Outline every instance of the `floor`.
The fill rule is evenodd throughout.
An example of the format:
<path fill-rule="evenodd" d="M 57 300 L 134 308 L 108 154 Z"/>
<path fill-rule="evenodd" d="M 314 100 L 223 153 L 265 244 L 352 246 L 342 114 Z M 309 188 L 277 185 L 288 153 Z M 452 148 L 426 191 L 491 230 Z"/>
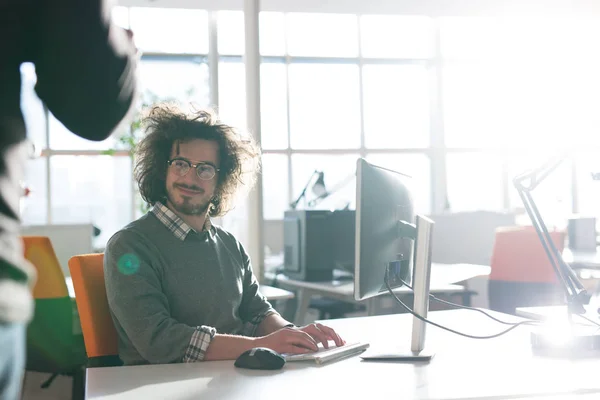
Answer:
<path fill-rule="evenodd" d="M 44 389 L 40 387 L 50 376 L 49 374 L 33 372 L 27 372 L 25 376 L 23 390 L 21 400 L 70 400 L 71 398 L 72 378 L 64 376 L 58 376 L 49 387 Z"/>

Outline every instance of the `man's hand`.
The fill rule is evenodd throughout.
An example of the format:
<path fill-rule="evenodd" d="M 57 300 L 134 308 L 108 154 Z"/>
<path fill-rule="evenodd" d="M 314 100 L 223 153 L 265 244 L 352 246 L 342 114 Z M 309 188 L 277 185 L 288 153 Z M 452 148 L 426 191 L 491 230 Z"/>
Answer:
<path fill-rule="evenodd" d="M 255 342 L 256 346 L 254 347 L 265 347 L 273 350 L 279 353 L 284 353 L 301 354 L 318 351 L 318 347 L 317 343 L 310 334 L 296 328 L 282 328 L 272 333 L 262 337 L 257 338 Z"/>
<path fill-rule="evenodd" d="M 328 340 L 333 340 L 337 347 L 342 346 L 346 343 L 332 328 L 326 326 L 319 323 L 313 323 L 297 329 L 304 332 L 308 334 L 316 341 L 322 343 L 324 348 L 329 349 Z"/>

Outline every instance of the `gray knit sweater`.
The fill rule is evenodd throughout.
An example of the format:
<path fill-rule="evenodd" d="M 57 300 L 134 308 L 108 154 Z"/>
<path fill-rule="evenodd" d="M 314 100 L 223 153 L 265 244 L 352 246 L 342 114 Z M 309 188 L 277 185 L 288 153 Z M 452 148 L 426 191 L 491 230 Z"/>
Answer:
<path fill-rule="evenodd" d="M 202 360 L 215 332 L 253 336 L 257 326 L 268 315 L 275 312 L 259 290 L 259 286 L 252 270 L 249 258 L 242 246 L 232 235 L 219 227 L 210 225 L 203 232 L 196 232 L 162 204 L 157 204 L 152 211 L 115 234 L 107 244 L 104 263 L 105 281 L 110 309 L 119 337 L 119 356 L 125 364 L 167 363 Z"/>

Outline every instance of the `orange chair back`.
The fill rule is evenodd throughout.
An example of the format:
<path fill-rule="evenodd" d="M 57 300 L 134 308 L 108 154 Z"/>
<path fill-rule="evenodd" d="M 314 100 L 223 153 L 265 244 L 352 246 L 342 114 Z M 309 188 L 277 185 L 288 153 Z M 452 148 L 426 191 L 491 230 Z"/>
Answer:
<path fill-rule="evenodd" d="M 35 299 L 50 299 L 67 297 L 69 296 L 64 274 L 62 270 L 49 238 L 42 236 L 22 236 L 23 243 L 24 257 L 36 268 L 37 274 L 37 279 L 33 291 L 33 295 Z"/>
<path fill-rule="evenodd" d="M 86 350 L 88 357 L 114 356 L 118 354 L 118 337 L 109 309 L 105 286 L 103 266 L 103 253 L 73 256 L 69 261 L 69 267 L 73 282 Z"/>
<path fill-rule="evenodd" d="M 497 229 L 492 255 L 490 280 L 537 283 L 558 283 L 556 275 L 533 226 L 520 227 L 505 227 Z M 550 235 L 554 244 L 561 253 L 564 249 L 565 233 L 561 231 L 551 231 Z"/>

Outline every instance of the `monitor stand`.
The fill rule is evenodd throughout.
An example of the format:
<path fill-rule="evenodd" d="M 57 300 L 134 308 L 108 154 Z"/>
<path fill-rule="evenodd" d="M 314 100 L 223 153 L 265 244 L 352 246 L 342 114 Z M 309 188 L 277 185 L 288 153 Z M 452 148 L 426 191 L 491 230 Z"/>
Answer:
<path fill-rule="evenodd" d="M 427 318 L 429 302 L 431 266 L 431 245 L 434 221 L 424 216 L 417 215 L 416 220 L 416 231 L 414 243 L 414 264 L 413 285 L 414 299 L 413 312 L 423 318 Z M 397 351 L 394 349 L 377 353 L 369 351 L 359 357 L 366 361 L 386 361 L 409 362 L 417 362 L 430 361 L 434 354 L 430 349 L 424 350 L 425 343 L 426 323 L 413 315 L 411 346 L 405 351 Z"/>

